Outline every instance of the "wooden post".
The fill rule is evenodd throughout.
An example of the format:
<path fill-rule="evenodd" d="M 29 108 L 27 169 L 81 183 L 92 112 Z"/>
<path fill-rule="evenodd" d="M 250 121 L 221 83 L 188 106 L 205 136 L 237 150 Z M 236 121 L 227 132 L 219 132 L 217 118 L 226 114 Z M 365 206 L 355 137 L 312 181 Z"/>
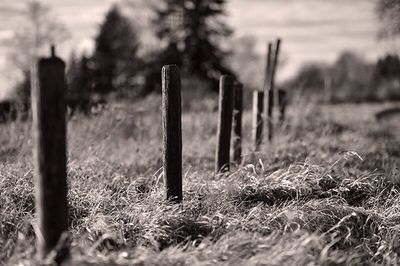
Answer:
<path fill-rule="evenodd" d="M 288 101 L 287 96 L 288 98 L 286 90 L 282 89 L 279 89 L 278 92 L 278 96 L 279 114 L 279 122 L 280 126 L 282 126 L 285 120 L 286 114 L 286 109 Z"/>
<path fill-rule="evenodd" d="M 215 171 L 216 173 L 229 171 L 230 163 L 230 144 L 232 125 L 233 104 L 234 96 L 234 89 L 233 91 L 234 80 L 232 76 L 227 75 L 223 75 L 220 79 L 219 90 L 219 113 L 218 118 L 217 141 L 216 154 Z"/>
<path fill-rule="evenodd" d="M 234 85 L 234 100 L 233 123 L 233 134 L 234 132 L 233 141 L 233 158 L 234 162 L 240 165 L 242 160 L 242 122 L 243 100 L 243 85 L 239 82 L 235 82 Z"/>
<path fill-rule="evenodd" d="M 259 151 L 260 146 L 262 142 L 263 136 L 263 122 L 264 96 L 264 92 L 262 91 L 254 91 L 253 94 L 253 118 L 252 139 L 255 146 L 255 151 Z"/>
<path fill-rule="evenodd" d="M 266 62 L 265 66 L 264 79 L 263 89 L 265 93 L 269 89 L 270 81 L 269 83 L 271 73 L 272 49 L 272 44 L 270 41 L 267 46 Z"/>
<path fill-rule="evenodd" d="M 273 92 L 273 104 L 274 108 L 279 109 L 279 98 L 278 89 L 275 85 L 276 75 L 277 70 L 279 61 L 279 56 L 281 43 L 281 39 L 278 38 L 276 42 L 274 57 L 273 66 L 272 70 L 273 72 L 271 76 L 272 79 L 271 88 Z"/>
<path fill-rule="evenodd" d="M 274 53 L 273 58 L 270 57 L 271 62 L 270 73 L 268 92 L 268 138 L 270 142 L 273 138 L 273 116 L 272 118 L 273 111 L 273 107 L 276 101 L 277 94 L 275 91 L 275 77 L 278 64 L 278 62 L 280 47 L 281 40 L 277 38 L 277 40 Z"/>
<path fill-rule="evenodd" d="M 67 182 L 66 179 L 67 175 L 66 160 L 66 125 L 65 114 L 66 110 L 65 101 L 65 63 L 54 54 L 49 58 L 41 58 L 38 63 L 38 83 L 32 82 L 32 98 L 33 132 L 34 148 L 33 152 L 35 173 L 35 186 L 36 208 L 38 215 L 37 248 L 40 257 L 44 258 L 51 250 L 55 248 L 62 234 L 68 230 Z M 68 254 L 68 247 L 64 247 L 64 251 Z"/>
<path fill-rule="evenodd" d="M 176 203 L 182 202 L 182 141 L 181 118 L 181 80 L 179 68 L 175 65 L 167 65 L 162 68 L 162 110 L 163 132 L 163 165 L 164 177 L 166 188 L 166 199 Z"/>
<path fill-rule="evenodd" d="M 272 139 L 272 132 L 273 128 L 272 119 L 273 107 L 272 102 L 273 98 L 272 92 L 270 86 L 271 73 L 272 57 L 272 43 L 268 43 L 267 55 L 266 60 L 266 65 L 264 83 L 264 91 L 266 94 L 267 101 L 266 103 L 267 107 L 267 111 L 266 118 L 267 122 L 268 140 L 271 141 Z"/>

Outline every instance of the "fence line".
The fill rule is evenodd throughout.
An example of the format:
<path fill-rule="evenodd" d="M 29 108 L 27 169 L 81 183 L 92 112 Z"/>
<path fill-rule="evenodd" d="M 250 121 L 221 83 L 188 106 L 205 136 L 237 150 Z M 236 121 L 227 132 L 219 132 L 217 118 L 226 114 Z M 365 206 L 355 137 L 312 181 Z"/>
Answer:
<path fill-rule="evenodd" d="M 37 239 L 37 249 L 40 257 L 45 258 L 55 247 L 59 248 L 60 239 L 68 229 L 67 174 L 66 117 L 65 90 L 65 62 L 57 57 L 54 45 L 51 49 L 51 57 L 39 59 L 36 82 L 32 82 L 32 101 L 34 153 L 35 181 L 35 196 L 39 225 L 36 231 Z M 166 198 L 175 203 L 182 203 L 182 136 L 181 113 L 181 76 L 179 68 L 175 65 L 167 65 L 162 68 L 161 77 L 162 81 L 162 113 L 163 135 L 163 169 L 165 182 Z M 229 171 L 230 165 L 230 152 L 231 132 L 233 126 L 233 159 L 237 164 L 241 164 L 242 156 L 242 123 L 243 101 L 243 85 L 235 80 L 231 75 L 224 75 L 220 77 L 219 91 L 217 140 L 216 147 L 215 172 L 220 173 Z M 256 150 L 258 150 L 262 141 L 264 102 L 264 91 L 255 91 L 253 95 L 253 138 Z M 280 41 L 278 38 L 274 57 L 272 62 L 272 44 L 268 45 L 268 53 L 265 82 L 264 86 L 268 88 L 268 108 L 272 107 L 271 103 L 274 85 L 274 77 L 276 70 L 279 52 Z M 69 246 L 65 245 L 63 254 L 68 256 Z M 268 117 L 270 120 L 270 109 L 268 109 Z"/>

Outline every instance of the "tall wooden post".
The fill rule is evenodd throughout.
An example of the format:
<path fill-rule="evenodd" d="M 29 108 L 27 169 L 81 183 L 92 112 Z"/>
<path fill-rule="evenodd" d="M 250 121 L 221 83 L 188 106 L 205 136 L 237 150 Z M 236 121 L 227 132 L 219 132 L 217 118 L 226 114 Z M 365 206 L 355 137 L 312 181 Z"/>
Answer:
<path fill-rule="evenodd" d="M 272 79 L 271 88 L 273 92 L 273 106 L 277 109 L 279 109 L 279 98 L 278 89 L 275 85 L 276 75 L 277 70 L 279 61 L 279 56 L 281 43 L 281 39 L 278 38 L 276 42 L 274 57 L 273 66 L 272 70 L 273 72 L 271 76 Z"/>
<path fill-rule="evenodd" d="M 236 164 L 240 165 L 242 160 L 242 122 L 243 100 L 243 85 L 239 82 L 235 82 L 234 85 L 234 100 L 233 123 L 233 159 Z"/>
<path fill-rule="evenodd" d="M 277 104 L 277 94 L 275 91 L 275 81 L 276 71 L 278 66 L 278 62 L 280 47 L 281 41 L 282 40 L 278 39 L 277 40 L 273 57 L 269 59 L 271 59 L 270 76 L 269 80 L 268 95 L 268 137 L 269 141 L 271 141 L 273 137 L 273 116 L 272 118 L 274 104 Z"/>
<path fill-rule="evenodd" d="M 225 172 L 229 171 L 230 161 L 230 144 L 232 125 L 233 104 L 234 96 L 234 89 L 233 91 L 234 80 L 232 76 L 227 75 L 223 75 L 220 79 L 219 90 L 219 113 L 218 118 L 217 141 L 216 154 L 215 171 L 216 173 L 221 172 Z"/>
<path fill-rule="evenodd" d="M 262 142 L 263 136 L 263 122 L 264 96 L 264 92 L 262 91 L 254 91 L 253 94 L 253 120 L 252 135 L 252 139 L 255 146 L 255 151 L 259 151 L 260 146 Z"/>
<path fill-rule="evenodd" d="M 66 154 L 65 85 L 65 63 L 59 58 L 55 56 L 54 48 L 52 48 L 52 56 L 49 58 L 41 58 L 38 63 L 38 83 L 32 82 L 32 98 L 33 132 L 34 148 L 33 152 L 35 173 L 35 186 L 36 208 L 38 216 L 39 231 L 37 233 L 37 249 L 40 257 L 43 258 L 56 246 L 62 234 L 68 230 L 67 181 Z M 65 247 L 66 252 L 69 247 Z"/>
<path fill-rule="evenodd" d="M 270 80 L 271 80 L 272 55 L 272 43 L 268 43 L 267 55 L 266 59 L 266 63 L 264 83 L 264 91 L 266 94 L 266 99 L 267 99 L 266 103 L 267 107 L 266 118 L 267 125 L 268 141 L 272 141 L 272 135 L 273 125 L 272 121 L 273 107 L 273 94 L 270 86 L 271 84 Z"/>
<path fill-rule="evenodd" d="M 181 118 L 181 78 L 179 68 L 175 65 L 167 65 L 162 68 L 162 111 L 163 133 L 163 167 L 166 190 L 166 195 L 167 199 L 178 204 L 182 201 L 182 141 Z"/>
<path fill-rule="evenodd" d="M 279 114 L 279 123 L 281 127 L 286 117 L 286 109 L 288 102 L 287 95 L 287 91 L 283 89 L 279 89 L 278 92 L 278 96 Z"/>

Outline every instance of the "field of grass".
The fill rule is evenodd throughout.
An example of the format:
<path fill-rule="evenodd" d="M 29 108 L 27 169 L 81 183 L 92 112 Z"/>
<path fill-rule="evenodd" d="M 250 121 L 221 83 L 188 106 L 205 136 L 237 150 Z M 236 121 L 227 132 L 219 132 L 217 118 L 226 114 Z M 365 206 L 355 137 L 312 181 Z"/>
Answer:
<path fill-rule="evenodd" d="M 272 144 L 264 144 L 259 154 L 251 152 L 250 134 L 251 116 L 248 111 L 244 118 L 244 164 L 232 167 L 230 174 L 215 176 L 213 172 L 217 113 L 212 111 L 187 111 L 182 116 L 183 139 L 184 201 L 182 205 L 171 205 L 164 202 L 162 172 L 162 151 L 160 99 L 154 96 L 137 103 L 114 105 L 100 115 L 89 118 L 75 118 L 68 123 L 68 142 L 69 154 L 68 169 L 70 220 L 70 236 L 64 240 L 71 242 L 72 265 L 330 265 L 400 265 L 400 132 L 394 123 L 376 123 L 373 113 L 391 105 L 379 104 L 320 106 L 301 104 L 290 107 L 287 121 L 279 130 L 279 135 Z M 0 126 L 0 265 L 37 265 L 34 255 L 36 218 L 34 208 L 31 154 L 30 125 L 15 123 Z M 47 263 L 56 257 L 56 251 Z"/>

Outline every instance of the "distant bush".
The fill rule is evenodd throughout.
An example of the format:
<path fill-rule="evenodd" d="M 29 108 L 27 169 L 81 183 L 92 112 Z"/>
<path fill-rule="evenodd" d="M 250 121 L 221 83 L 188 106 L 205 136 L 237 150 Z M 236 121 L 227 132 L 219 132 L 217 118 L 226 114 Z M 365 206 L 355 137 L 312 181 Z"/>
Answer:
<path fill-rule="evenodd" d="M 389 55 L 375 63 L 368 63 L 363 58 L 352 52 L 343 52 L 332 66 L 315 63 L 304 65 L 296 76 L 284 85 L 294 91 L 298 91 L 301 97 L 311 98 L 317 101 L 323 101 L 332 103 L 347 102 L 386 101 L 400 100 L 400 61 L 398 57 Z"/>

